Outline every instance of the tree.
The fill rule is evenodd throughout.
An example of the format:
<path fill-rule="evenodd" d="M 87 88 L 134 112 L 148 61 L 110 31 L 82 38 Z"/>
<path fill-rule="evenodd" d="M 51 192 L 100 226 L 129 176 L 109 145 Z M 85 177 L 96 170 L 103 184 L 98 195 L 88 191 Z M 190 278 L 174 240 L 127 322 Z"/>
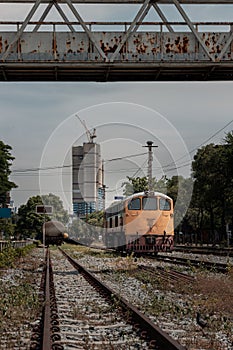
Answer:
<path fill-rule="evenodd" d="M 87 245 L 92 243 L 93 241 L 98 239 L 100 235 L 103 235 L 103 216 L 104 212 L 102 211 L 97 211 L 90 214 L 89 213 L 85 219 L 86 220 L 78 218 L 74 219 L 72 223 L 69 227 L 69 233 L 70 237 L 78 241 L 82 244 Z"/>
<path fill-rule="evenodd" d="M 226 182 L 226 187 L 225 192 L 226 198 L 225 219 L 227 224 L 230 223 L 233 227 L 233 131 L 227 134 L 224 140 L 225 144 L 224 145 L 225 170 Z"/>
<path fill-rule="evenodd" d="M 88 214 L 86 221 L 89 224 L 93 226 L 102 227 L 103 227 L 103 220 L 104 212 L 102 211 L 95 211 L 95 212 Z"/>
<path fill-rule="evenodd" d="M 148 191 L 148 178 L 146 177 L 137 177 L 135 178 L 127 176 L 128 181 L 122 183 L 122 187 L 124 187 L 123 191 L 123 195 L 125 196 L 129 196 L 135 193 L 143 192 Z M 152 178 L 152 189 L 159 192 L 166 193 L 167 191 L 167 179 L 166 177 L 162 177 L 158 182 L 155 178 Z"/>
<path fill-rule="evenodd" d="M 44 221 L 49 221 L 53 219 L 64 222 L 64 224 L 68 222 L 69 216 L 67 211 L 63 207 L 62 202 L 59 197 L 50 193 L 49 195 L 37 196 L 30 197 L 25 205 L 20 206 L 18 211 L 18 215 L 17 230 L 21 237 L 25 238 L 28 237 L 39 239 L 42 239 L 42 229 Z M 36 205 L 53 205 L 54 212 L 52 216 L 37 214 L 36 211 Z"/>
<path fill-rule="evenodd" d="M 4 239 L 3 238 L 8 240 L 9 239 L 12 237 L 14 237 L 15 228 L 15 224 L 13 224 L 11 219 L 0 219 L 0 239 Z M 4 237 L 1 235 L 4 234 Z"/>
<path fill-rule="evenodd" d="M 53 213 L 52 218 L 55 220 L 61 221 L 63 224 L 67 224 L 69 220 L 69 216 L 68 211 L 63 208 L 63 203 L 59 197 L 51 193 L 47 194 L 49 195 L 42 195 L 41 198 L 44 205 L 48 205 L 53 207 Z"/>
<path fill-rule="evenodd" d="M 49 221 L 50 219 L 48 215 L 41 215 L 36 213 L 36 206 L 39 205 L 43 205 L 42 201 L 41 196 L 37 195 L 39 196 L 34 196 L 29 198 L 26 204 L 20 206 L 18 210 L 18 219 L 16 229 L 17 234 L 22 238 L 26 238 L 28 237 L 32 238 L 41 239 L 42 241 L 42 229 L 44 221 Z"/>
<path fill-rule="evenodd" d="M 173 199 L 174 205 L 174 209 L 175 227 L 179 226 L 179 230 L 182 231 L 187 231 L 188 227 L 188 223 L 187 216 L 188 214 L 191 197 L 192 196 L 193 180 L 190 178 L 185 178 L 182 176 L 173 176 L 171 179 L 167 179 L 167 195 L 171 197 Z"/>
<path fill-rule="evenodd" d="M 143 178 L 137 177 L 135 178 L 127 176 L 128 181 L 122 183 L 122 187 L 124 187 L 123 191 L 123 195 L 125 196 L 129 196 L 135 193 L 143 192 L 144 191 L 148 191 L 148 179 L 145 177 L 141 177 Z"/>
<path fill-rule="evenodd" d="M 13 182 L 8 180 L 11 172 L 10 167 L 14 158 L 11 154 L 11 150 L 12 150 L 11 146 L 4 144 L 1 140 L 0 143 L 0 203 L 3 207 L 6 206 L 7 200 L 7 192 L 9 192 L 12 188 L 16 188 L 18 186 Z"/>
<path fill-rule="evenodd" d="M 194 181 L 194 191 L 196 200 L 196 204 L 202 211 L 202 216 L 201 221 L 202 225 L 201 230 L 204 224 L 211 231 L 211 237 L 208 238 L 213 241 L 216 239 L 215 234 L 217 230 L 220 235 L 220 241 L 224 238 L 226 231 L 226 225 L 227 207 L 232 206 L 232 168 L 231 157 L 233 149 L 233 143 L 231 143 L 231 138 L 230 134 L 227 139 L 228 144 L 218 145 L 210 144 L 199 149 L 196 154 L 192 164 Z M 204 222 L 203 217 L 207 220 Z"/>

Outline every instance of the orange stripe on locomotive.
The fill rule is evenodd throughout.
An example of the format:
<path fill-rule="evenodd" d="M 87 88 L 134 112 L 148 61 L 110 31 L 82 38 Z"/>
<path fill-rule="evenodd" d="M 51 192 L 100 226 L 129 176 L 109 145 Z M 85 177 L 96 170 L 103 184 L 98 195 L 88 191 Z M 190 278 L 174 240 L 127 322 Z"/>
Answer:
<path fill-rule="evenodd" d="M 174 229 L 174 223 L 173 200 L 169 197 L 159 192 L 143 193 L 137 193 L 121 201 L 114 202 L 106 211 L 105 218 L 105 243 L 107 247 L 114 247 L 120 250 L 125 250 L 129 252 L 134 252 L 149 253 L 161 251 L 172 251 L 173 247 Z"/>

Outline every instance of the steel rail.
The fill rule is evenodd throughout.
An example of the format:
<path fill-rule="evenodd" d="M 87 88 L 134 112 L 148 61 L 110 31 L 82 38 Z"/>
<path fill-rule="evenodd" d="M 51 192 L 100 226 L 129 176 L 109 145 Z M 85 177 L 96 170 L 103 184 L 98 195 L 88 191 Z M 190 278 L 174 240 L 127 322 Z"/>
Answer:
<path fill-rule="evenodd" d="M 139 311 L 136 307 L 131 304 L 124 298 L 120 296 L 114 291 L 109 287 L 94 276 L 91 272 L 87 270 L 75 260 L 70 257 L 66 252 L 59 248 L 63 254 L 69 261 L 84 277 L 87 281 L 105 297 L 108 301 L 112 301 L 117 299 L 119 305 L 124 313 L 131 313 L 131 323 L 133 323 L 135 329 L 141 329 L 141 335 L 149 337 L 150 341 L 150 346 L 154 346 L 156 349 L 167 350 L 185 350 L 185 348 L 161 329 L 157 326 L 146 316 Z"/>
<path fill-rule="evenodd" d="M 55 292 L 53 280 L 53 275 L 52 266 L 51 262 L 49 249 L 47 247 L 46 252 L 45 261 L 45 265 L 44 288 L 43 287 L 44 294 L 44 306 L 42 314 L 42 323 L 43 327 L 42 334 L 42 338 L 40 341 L 40 346 L 41 350 L 49 350 L 53 349 L 54 342 L 56 342 L 56 350 L 62 350 L 65 348 L 59 344 L 60 339 L 61 339 L 60 335 L 60 331 L 58 317 L 58 312 L 57 308 Z"/>
<path fill-rule="evenodd" d="M 139 270 L 145 271 L 150 273 L 152 274 L 156 274 L 163 278 L 167 280 L 174 280 L 178 281 L 182 280 L 186 282 L 190 282 L 194 281 L 194 277 L 171 269 L 171 270 L 164 269 L 164 268 L 159 266 L 157 267 L 148 266 L 144 265 L 138 265 Z"/>
<path fill-rule="evenodd" d="M 228 272 L 228 264 L 210 262 L 208 261 L 198 260 L 186 258 L 184 258 L 172 256 L 169 257 L 164 255 L 159 255 L 155 258 L 158 260 L 163 261 L 169 263 L 178 264 L 187 266 L 191 266 L 189 265 L 199 268 L 204 268 L 215 272 L 226 273 Z"/>
<path fill-rule="evenodd" d="M 233 248 L 221 248 L 209 247 L 187 246 L 175 246 L 174 249 L 174 251 L 186 253 L 192 253 L 209 255 L 233 257 Z"/>
<path fill-rule="evenodd" d="M 50 297 L 50 257 L 48 248 L 47 247 L 46 256 L 46 268 L 45 287 L 45 302 L 43 320 L 44 318 L 43 327 L 43 340 L 42 349 L 45 350 L 51 350 L 51 335 L 50 331 L 51 325 L 51 319 L 50 310 L 51 306 Z"/>

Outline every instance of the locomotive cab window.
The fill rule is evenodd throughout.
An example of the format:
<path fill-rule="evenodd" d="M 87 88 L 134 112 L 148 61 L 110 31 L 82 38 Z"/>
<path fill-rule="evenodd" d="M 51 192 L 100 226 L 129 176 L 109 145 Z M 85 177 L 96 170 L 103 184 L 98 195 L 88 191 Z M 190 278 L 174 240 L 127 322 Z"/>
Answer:
<path fill-rule="evenodd" d="M 115 227 L 118 227 L 118 216 L 115 216 Z"/>
<path fill-rule="evenodd" d="M 157 207 L 157 198 L 155 197 L 143 197 L 142 202 L 143 211 L 144 210 L 155 210 L 159 209 Z"/>
<path fill-rule="evenodd" d="M 171 210 L 171 204 L 169 200 L 168 199 L 160 198 L 159 204 L 160 210 L 164 210 L 164 211 L 168 210 L 167 211 Z"/>
<path fill-rule="evenodd" d="M 131 200 L 128 204 L 128 209 L 131 210 L 139 210 L 141 209 L 141 205 L 140 198 L 135 198 Z"/>
<path fill-rule="evenodd" d="M 113 223 L 112 216 L 109 220 L 109 228 L 112 228 L 113 227 Z"/>

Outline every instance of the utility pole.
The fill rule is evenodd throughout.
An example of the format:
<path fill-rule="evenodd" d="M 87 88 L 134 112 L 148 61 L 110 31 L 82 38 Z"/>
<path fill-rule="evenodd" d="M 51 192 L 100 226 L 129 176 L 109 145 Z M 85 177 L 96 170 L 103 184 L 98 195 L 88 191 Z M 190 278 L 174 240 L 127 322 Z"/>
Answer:
<path fill-rule="evenodd" d="M 143 147 L 147 147 L 148 149 L 148 189 L 150 194 L 152 191 L 152 169 L 153 157 L 153 153 L 152 148 L 155 148 L 159 146 L 153 146 L 153 142 L 151 141 L 147 141 L 147 146 L 143 146 Z"/>

